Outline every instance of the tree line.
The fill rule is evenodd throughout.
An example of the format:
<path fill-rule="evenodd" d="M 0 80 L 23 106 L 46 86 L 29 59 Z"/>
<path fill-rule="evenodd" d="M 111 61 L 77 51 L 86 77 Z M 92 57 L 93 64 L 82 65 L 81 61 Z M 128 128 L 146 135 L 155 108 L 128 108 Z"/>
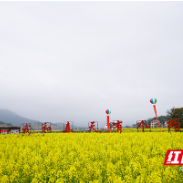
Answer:
<path fill-rule="evenodd" d="M 183 128 L 183 108 L 178 108 L 172 107 L 172 108 L 166 111 L 166 114 L 168 115 L 162 116 L 164 115 L 158 116 L 158 119 L 162 125 L 166 124 L 164 123 L 171 120 L 172 118 L 174 122 L 175 118 L 177 119 L 177 120 L 180 124 L 180 128 Z M 148 119 L 144 121 L 147 125 L 150 125 L 150 122 L 157 119 L 155 118 L 157 117 L 152 117 L 154 118 L 148 118 Z M 138 122 L 137 125 L 139 124 Z"/>

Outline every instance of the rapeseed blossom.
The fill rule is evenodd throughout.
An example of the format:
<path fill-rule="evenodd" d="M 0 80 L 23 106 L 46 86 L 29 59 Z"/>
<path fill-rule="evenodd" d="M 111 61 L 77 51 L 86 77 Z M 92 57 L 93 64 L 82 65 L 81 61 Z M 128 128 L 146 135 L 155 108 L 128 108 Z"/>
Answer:
<path fill-rule="evenodd" d="M 61 133 L 59 134 L 55 133 L 23 135 L 22 134 L 16 135 L 0 135 L 0 142 L 1 146 L 0 157 L 0 183 L 10 182 L 15 183 L 19 182 L 32 183 L 51 183 L 78 182 L 90 183 L 109 182 L 113 183 L 140 182 L 155 183 L 182 182 L 183 178 L 183 172 L 178 171 L 180 166 L 167 166 L 163 165 L 167 149 L 183 149 L 182 139 L 183 137 L 183 133 L 174 132 L 170 133 L 166 132 L 160 133 L 157 129 L 152 132 L 146 130 L 145 133 L 134 131 L 134 129 L 126 129 L 121 133 L 71 133 L 67 134 Z"/>

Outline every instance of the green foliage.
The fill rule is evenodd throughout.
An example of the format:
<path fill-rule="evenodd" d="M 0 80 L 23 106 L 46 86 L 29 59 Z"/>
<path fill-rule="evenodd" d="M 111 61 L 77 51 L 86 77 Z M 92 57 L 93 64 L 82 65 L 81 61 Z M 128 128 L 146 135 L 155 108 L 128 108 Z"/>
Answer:
<path fill-rule="evenodd" d="M 158 119 L 162 125 L 167 121 L 171 120 L 172 119 L 171 116 L 167 116 L 169 115 L 165 116 L 161 115 L 162 116 L 158 116 Z M 146 124 L 149 125 L 150 125 L 150 122 L 157 119 L 155 118 L 157 117 L 152 117 L 154 118 L 149 118 L 146 120 L 145 121 Z"/>
<path fill-rule="evenodd" d="M 172 115 L 175 108 L 176 107 L 172 107 L 169 111 L 168 109 L 166 113 L 167 113 L 167 116 L 171 116 Z"/>
<path fill-rule="evenodd" d="M 171 113 L 171 117 L 174 119 L 177 118 L 177 121 L 180 122 L 180 126 L 182 129 L 183 125 L 183 108 L 175 108 L 172 114 Z"/>
<path fill-rule="evenodd" d="M 11 126 L 13 125 L 11 123 L 7 123 L 0 121 L 0 125 Z"/>
<path fill-rule="evenodd" d="M 176 117 L 177 119 L 177 121 L 180 122 L 180 126 L 182 129 L 183 125 L 183 108 L 176 108 L 174 107 L 169 110 L 167 110 L 167 115 L 170 119 L 169 120 L 173 119 L 174 121 Z"/>

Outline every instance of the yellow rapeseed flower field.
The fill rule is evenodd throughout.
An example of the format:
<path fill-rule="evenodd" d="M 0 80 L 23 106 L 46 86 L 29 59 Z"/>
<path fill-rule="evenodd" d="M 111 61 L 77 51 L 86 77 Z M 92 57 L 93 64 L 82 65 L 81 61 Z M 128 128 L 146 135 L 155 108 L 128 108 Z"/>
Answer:
<path fill-rule="evenodd" d="M 147 182 L 148 183 L 168 183 L 183 182 L 183 172 L 178 170 L 181 166 L 163 165 L 167 149 L 183 149 L 183 132 L 174 132 L 170 133 L 166 132 L 148 132 L 142 133 L 140 129 L 139 132 L 128 129 L 126 129 L 121 133 L 60 133 L 34 134 L 4 135 L 0 135 L 0 183 L 19 183 L 60 183 L 64 182 L 93 183 L 111 182 L 118 183 L 134 182 L 141 183 Z"/>

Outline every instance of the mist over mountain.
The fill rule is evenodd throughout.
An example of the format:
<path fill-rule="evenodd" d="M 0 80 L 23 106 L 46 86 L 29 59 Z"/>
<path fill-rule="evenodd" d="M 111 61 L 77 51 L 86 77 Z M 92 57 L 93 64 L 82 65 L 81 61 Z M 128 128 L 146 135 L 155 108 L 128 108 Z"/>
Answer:
<path fill-rule="evenodd" d="M 21 126 L 23 122 L 24 123 L 31 123 L 31 128 L 34 129 L 41 129 L 41 126 L 43 122 L 41 122 L 37 120 L 29 119 L 21 116 L 7 109 L 0 109 L 0 125 L 4 125 L 5 124 L 9 126 Z M 52 123 L 52 129 L 55 130 L 59 127 L 63 128 L 64 126 L 62 125 L 66 123 L 66 121 L 64 122 L 56 123 Z M 84 125 L 74 124 L 73 128 L 83 129 L 84 127 Z M 86 125 L 85 129 L 87 127 Z M 57 127 L 54 127 L 55 126 Z"/>
<path fill-rule="evenodd" d="M 7 123 L 11 123 L 14 126 L 19 126 L 23 123 L 31 123 L 38 122 L 38 120 L 34 120 L 30 119 L 20 116 L 17 114 L 9 110 L 5 109 L 1 109 L 0 112 L 0 121 Z"/>

